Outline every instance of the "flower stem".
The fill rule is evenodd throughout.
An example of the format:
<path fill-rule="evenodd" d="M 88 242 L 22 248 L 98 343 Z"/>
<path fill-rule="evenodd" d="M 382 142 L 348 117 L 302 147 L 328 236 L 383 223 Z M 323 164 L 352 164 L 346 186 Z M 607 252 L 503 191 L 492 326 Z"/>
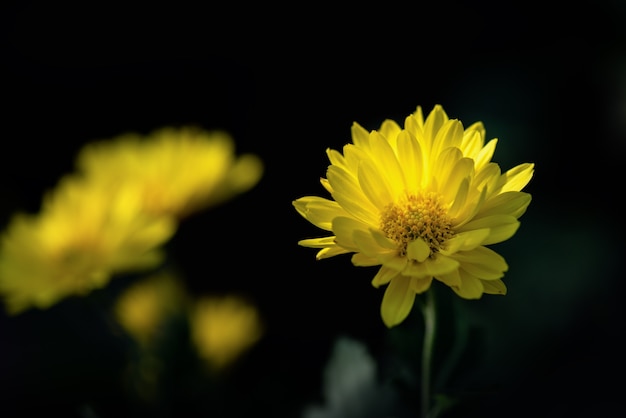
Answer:
<path fill-rule="evenodd" d="M 425 328 L 422 352 L 422 371 L 421 398 L 421 414 L 422 418 L 436 418 L 430 416 L 430 411 L 431 389 L 430 384 L 432 356 L 435 335 L 436 317 L 435 297 L 432 286 L 425 294 L 425 302 L 421 305 Z"/>

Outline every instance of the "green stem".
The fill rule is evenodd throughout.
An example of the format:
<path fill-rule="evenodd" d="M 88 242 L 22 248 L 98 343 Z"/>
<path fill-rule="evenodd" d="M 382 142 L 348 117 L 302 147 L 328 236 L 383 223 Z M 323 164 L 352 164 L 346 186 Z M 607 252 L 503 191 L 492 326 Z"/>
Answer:
<path fill-rule="evenodd" d="M 425 327 L 422 354 L 422 373 L 421 396 L 421 414 L 422 418 L 434 418 L 429 416 L 430 410 L 431 390 L 430 383 L 432 358 L 434 341 L 435 336 L 436 314 L 434 290 L 431 287 L 425 294 L 425 301 L 422 305 L 422 312 L 424 319 L 424 323 Z"/>

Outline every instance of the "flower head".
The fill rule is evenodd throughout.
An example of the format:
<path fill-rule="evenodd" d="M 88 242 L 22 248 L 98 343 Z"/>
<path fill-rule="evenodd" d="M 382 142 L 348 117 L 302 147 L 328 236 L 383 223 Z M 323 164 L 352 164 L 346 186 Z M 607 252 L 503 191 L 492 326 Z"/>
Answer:
<path fill-rule="evenodd" d="M 449 118 L 441 106 L 437 104 L 425 120 L 420 107 L 405 119 L 403 128 L 393 120 L 385 120 L 379 130 L 368 131 L 355 122 L 352 127 L 352 143 L 344 146 L 343 153 L 329 149 L 327 153 L 330 163 L 326 177 L 320 180 L 333 199 L 313 196 L 302 197 L 292 202 L 299 213 L 318 228 L 331 232 L 331 236 L 301 240 L 299 245 L 320 249 L 316 258 L 321 259 L 352 252 L 352 263 L 357 266 L 381 266 L 371 283 L 376 287 L 387 285 L 381 305 L 382 319 L 389 328 L 404 321 L 412 308 L 416 295 L 427 291 L 434 279 L 447 285 L 459 296 L 466 299 L 478 299 L 484 294 L 506 294 L 506 287 L 501 279 L 509 268 L 504 258 L 487 246 L 507 240 L 514 235 L 520 225 L 519 220 L 531 201 L 531 195 L 521 191 L 532 178 L 534 163 L 524 163 L 502 173 L 498 164 L 491 162 L 497 139 L 485 142 L 485 129 L 482 122 L 476 122 L 465 129 L 459 120 Z"/>
<path fill-rule="evenodd" d="M 262 337 L 263 328 L 258 310 L 249 302 L 238 296 L 229 295 L 227 296 L 204 296 L 197 299 L 192 307 L 190 315 L 191 337 L 199 355 L 206 363 L 209 368 L 214 371 L 219 371 L 229 366 L 246 350 L 258 341 Z"/>
<path fill-rule="evenodd" d="M 260 179 L 263 168 L 260 158 L 251 154 L 235 155 L 234 142 L 230 135 L 221 131 L 210 132 L 191 127 L 176 128 L 168 127 L 157 130 L 150 135 L 126 134 L 113 139 L 93 142 L 83 147 L 77 157 L 77 169 L 97 181 L 110 184 L 120 184 L 132 182 L 138 185 L 144 208 L 148 213 L 172 215 L 180 218 L 209 206 L 215 205 L 253 187 Z"/>
<path fill-rule="evenodd" d="M 3 297 L 8 312 L 16 314 L 32 307 L 44 309 L 71 295 L 84 295 L 97 288 L 105 286 L 114 274 L 135 271 L 150 268 L 160 262 L 163 256 L 159 247 L 173 235 L 177 224 L 170 218 L 149 216 L 141 211 L 136 191 L 131 187 L 103 188 L 79 177 L 69 176 L 61 180 L 56 189 L 46 195 L 40 212 L 36 214 L 16 214 L 0 238 L 0 293 Z"/>
<path fill-rule="evenodd" d="M 116 318 L 122 327 L 143 347 L 147 347 L 156 342 L 165 324 L 173 317 L 182 315 L 186 307 L 187 299 L 186 291 L 180 278 L 172 273 L 160 272 L 133 283 L 121 293 L 114 305 L 114 311 Z"/>

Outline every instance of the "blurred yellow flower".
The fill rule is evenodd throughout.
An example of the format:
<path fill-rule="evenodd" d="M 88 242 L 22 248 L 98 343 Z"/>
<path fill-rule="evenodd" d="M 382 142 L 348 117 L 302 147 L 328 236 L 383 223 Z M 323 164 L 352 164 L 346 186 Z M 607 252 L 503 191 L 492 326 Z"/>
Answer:
<path fill-rule="evenodd" d="M 170 214 L 180 218 L 207 207 L 215 205 L 248 190 L 259 182 L 263 169 L 262 161 L 256 156 L 248 153 L 235 157 L 235 143 L 230 135 L 222 131 L 204 131 L 198 128 L 189 127 L 177 128 L 167 127 L 155 131 L 149 135 L 128 134 L 109 140 L 96 141 L 83 146 L 77 157 L 77 168 L 91 178 L 109 184 L 137 183 L 140 187 L 143 204 L 146 211 L 155 214 Z"/>
<path fill-rule="evenodd" d="M 510 239 L 519 227 L 518 219 L 526 210 L 531 200 L 530 194 L 521 191 L 531 179 L 534 171 L 534 163 L 521 164 L 503 173 L 498 164 L 491 162 L 497 139 L 485 143 L 485 129 L 482 122 L 476 122 L 465 129 L 460 121 L 448 117 L 441 105 L 436 105 L 424 121 L 421 106 L 405 119 L 403 129 L 394 121 L 385 119 L 379 130 L 368 131 L 355 122 L 351 128 L 353 143 L 345 146 L 342 153 L 328 149 L 327 154 L 331 164 L 321 182 L 333 199 L 311 196 L 299 198 L 293 202 L 296 210 L 314 225 L 333 234 L 326 237 L 301 240 L 299 245 L 319 249 L 317 259 L 351 253 L 354 266 L 381 266 L 371 283 L 376 287 L 387 285 L 381 305 L 381 316 L 388 328 L 401 323 L 412 309 L 416 295 L 429 290 L 433 278 L 447 285 L 463 299 L 478 299 L 484 294 L 506 294 L 506 287 L 501 279 L 508 268 L 504 258 L 486 246 Z"/>
<path fill-rule="evenodd" d="M 71 295 L 84 295 L 93 290 L 105 286 L 114 274 L 142 270 L 157 265 L 163 257 L 159 247 L 173 235 L 176 225 L 172 219 L 165 217 L 157 218 L 141 213 L 136 191 L 129 187 L 107 188 L 97 187 L 81 178 L 67 176 L 60 181 L 56 189 L 45 196 L 39 214 L 16 214 L 0 238 L 0 293 L 10 314 L 16 314 L 33 307 L 44 309 Z"/>
<path fill-rule="evenodd" d="M 183 285 L 178 277 L 168 272 L 160 272 L 133 283 L 120 294 L 114 305 L 115 316 L 123 329 L 137 341 L 142 347 L 147 347 L 154 343 L 166 321 L 178 315 L 183 315 L 186 308 L 186 293 Z"/>
<path fill-rule="evenodd" d="M 200 357 L 206 362 L 210 369 L 218 371 L 230 365 L 246 350 L 256 343 L 262 337 L 263 327 L 258 310 L 251 304 L 238 296 L 203 296 L 197 300 L 191 310 L 190 319 L 192 340 Z"/>

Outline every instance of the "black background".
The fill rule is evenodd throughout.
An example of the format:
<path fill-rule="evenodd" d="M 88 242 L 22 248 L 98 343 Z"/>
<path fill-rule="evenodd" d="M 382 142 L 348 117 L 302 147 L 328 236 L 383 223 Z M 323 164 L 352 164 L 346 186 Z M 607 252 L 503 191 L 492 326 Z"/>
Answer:
<path fill-rule="evenodd" d="M 384 356 L 388 333 L 378 315 L 382 292 L 368 285 L 376 270 L 353 268 L 347 256 L 316 262 L 313 250 L 297 246 L 297 241 L 320 233 L 294 211 L 291 201 L 304 195 L 325 195 L 318 178 L 326 173 L 326 147 L 340 149 L 349 139 L 353 121 L 375 130 L 386 117 L 400 122 L 420 104 L 427 113 L 437 103 L 466 126 L 481 119 L 490 138 L 500 138 L 494 158 L 505 170 L 523 162 L 535 162 L 535 176 L 526 189 L 534 198 L 515 237 L 497 247 L 511 267 L 504 279 L 509 295 L 459 303 L 482 331 L 481 359 L 467 364 L 451 388 L 474 387 L 478 390 L 449 416 L 604 416 L 623 405 L 623 265 L 622 161 L 626 145 L 626 5 L 608 0 L 550 8 L 542 3 L 514 2 L 490 4 L 457 2 L 347 7 L 316 4 L 231 6 L 170 4 L 138 6 L 112 2 L 66 5 L 32 1 L 4 7 L 0 16 L 2 133 L 0 160 L 0 213 L 4 225 L 15 211 L 37 211 L 42 194 L 73 168 L 73 157 L 83 143 L 131 132 L 147 133 L 162 126 L 196 125 L 229 131 L 236 140 L 238 153 L 252 152 L 264 159 L 265 173 L 257 187 L 225 205 L 185 220 L 170 246 L 173 257 L 185 272 L 190 289 L 197 292 L 242 292 L 253 296 L 268 321 L 268 332 L 237 382 L 239 404 L 220 416 L 243 416 L 250 411 L 266 416 L 299 416 L 302 406 L 320 400 L 322 370 L 336 336 L 349 335 L 365 343 L 375 356 Z M 100 408 L 98 417 L 124 415 L 113 372 L 123 361 L 123 348 L 103 338 L 87 312 L 83 323 L 70 317 L 73 306 L 0 319 L 0 403 L 16 414 L 41 408 L 75 414 L 88 398 Z M 189 403 L 174 400 L 161 416 L 192 411 Z M 440 287 L 444 307 L 449 290 Z"/>

